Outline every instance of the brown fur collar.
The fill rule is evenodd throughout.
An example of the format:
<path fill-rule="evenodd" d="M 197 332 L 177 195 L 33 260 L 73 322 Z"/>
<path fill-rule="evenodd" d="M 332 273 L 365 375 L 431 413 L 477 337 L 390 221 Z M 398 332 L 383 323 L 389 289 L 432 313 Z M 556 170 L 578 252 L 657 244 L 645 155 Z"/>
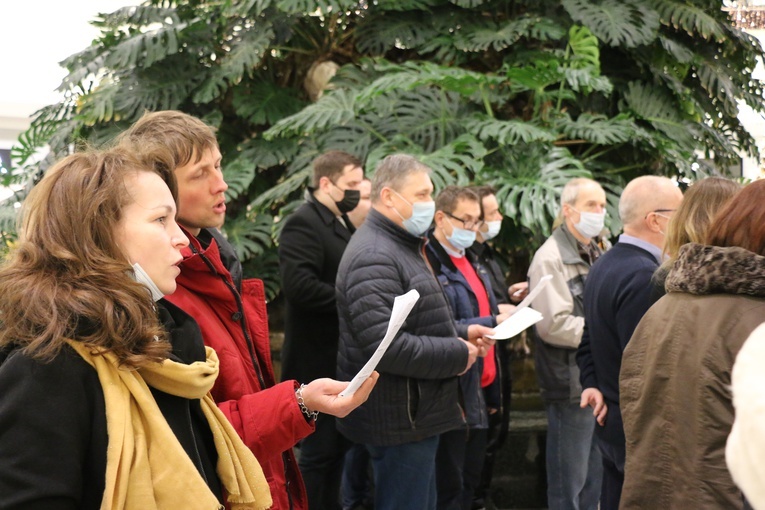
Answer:
<path fill-rule="evenodd" d="M 665 285 L 667 292 L 682 292 L 699 295 L 712 294 L 738 294 L 765 297 L 765 257 L 739 247 L 718 247 L 689 243 L 680 248 L 678 257 L 669 272 Z"/>

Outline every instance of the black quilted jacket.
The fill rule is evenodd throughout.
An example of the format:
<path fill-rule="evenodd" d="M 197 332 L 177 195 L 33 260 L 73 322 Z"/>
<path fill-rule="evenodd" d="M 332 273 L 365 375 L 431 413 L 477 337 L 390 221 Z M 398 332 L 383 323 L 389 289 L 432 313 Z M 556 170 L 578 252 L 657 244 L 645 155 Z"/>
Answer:
<path fill-rule="evenodd" d="M 385 335 L 394 298 L 415 288 L 421 296 L 377 368 L 380 378 L 368 401 L 338 423 L 338 430 L 354 442 L 382 446 L 391 446 L 424 439 L 465 425 L 458 397 L 457 374 L 466 369 L 468 349 L 456 336 L 467 338 L 467 326 L 455 324 L 440 286 L 423 257 L 424 238 L 413 236 L 373 209 L 362 227 L 355 233 L 347 247 L 339 267 L 336 286 L 340 333 L 338 359 L 338 379 L 350 380 L 371 356 Z"/>

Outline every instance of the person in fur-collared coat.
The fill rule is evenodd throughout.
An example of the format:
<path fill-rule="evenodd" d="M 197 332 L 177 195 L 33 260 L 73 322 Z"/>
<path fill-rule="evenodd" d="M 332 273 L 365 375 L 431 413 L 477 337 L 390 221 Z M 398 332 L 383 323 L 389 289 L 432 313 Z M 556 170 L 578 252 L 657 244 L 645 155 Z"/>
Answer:
<path fill-rule="evenodd" d="M 625 350 L 620 377 L 620 391 L 626 441 L 625 479 L 620 509 L 660 508 L 665 509 L 702 508 L 706 510 L 745 508 L 744 496 L 733 481 L 725 463 L 725 443 L 732 426 L 734 414 L 731 390 L 731 370 L 738 351 L 753 330 L 765 320 L 765 181 L 751 183 L 715 217 L 706 236 L 706 245 L 691 243 L 682 247 L 666 281 L 667 293 L 643 317 Z"/>

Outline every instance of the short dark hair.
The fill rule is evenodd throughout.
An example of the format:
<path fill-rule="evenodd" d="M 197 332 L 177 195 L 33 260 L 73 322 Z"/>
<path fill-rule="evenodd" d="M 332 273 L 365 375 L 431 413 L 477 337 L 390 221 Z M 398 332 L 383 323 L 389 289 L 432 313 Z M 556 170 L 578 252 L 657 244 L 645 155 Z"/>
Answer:
<path fill-rule="evenodd" d="M 337 150 L 330 150 L 320 155 L 314 159 L 312 164 L 313 170 L 313 186 L 318 188 L 321 177 L 327 177 L 333 182 L 342 175 L 344 169 L 349 165 L 353 165 L 354 168 L 358 167 L 362 167 L 362 163 L 359 159 L 352 155 L 343 151 Z"/>
<path fill-rule="evenodd" d="M 479 198 L 479 203 L 481 211 L 481 220 L 483 220 L 485 213 L 483 205 L 483 199 L 487 197 L 492 195 L 496 196 L 496 190 L 493 186 L 489 185 L 478 185 L 470 188 L 473 192 L 474 191 Z"/>
<path fill-rule="evenodd" d="M 713 219 L 706 236 L 706 244 L 714 246 L 727 247 L 737 246 L 758 254 L 765 256 L 765 180 L 758 180 L 747 185 L 737 193 L 734 200 L 729 200 Z"/>
<path fill-rule="evenodd" d="M 458 202 L 463 200 L 468 201 L 472 201 L 480 204 L 479 196 L 472 190 L 470 188 L 451 185 L 444 188 L 437 196 L 435 202 L 436 210 L 451 214 L 456 209 Z"/>

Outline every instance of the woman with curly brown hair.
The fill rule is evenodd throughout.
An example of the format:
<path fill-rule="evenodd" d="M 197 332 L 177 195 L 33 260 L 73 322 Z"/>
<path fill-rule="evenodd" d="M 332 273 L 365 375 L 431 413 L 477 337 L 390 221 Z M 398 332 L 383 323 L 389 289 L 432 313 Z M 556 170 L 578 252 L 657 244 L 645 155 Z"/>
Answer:
<path fill-rule="evenodd" d="M 189 243 L 175 221 L 177 192 L 173 174 L 157 155 L 162 151 L 142 151 L 124 145 L 100 152 L 74 153 L 54 166 L 31 192 L 24 204 L 19 240 L 0 270 L 0 360 L 0 493 L 1 509 L 149 509 L 182 508 L 220 509 L 225 501 L 231 508 L 264 509 L 272 505 L 268 487 L 257 461 L 207 394 L 217 376 L 218 361 L 214 351 L 205 348 L 195 321 L 161 297 L 175 291 L 181 248 Z"/>

